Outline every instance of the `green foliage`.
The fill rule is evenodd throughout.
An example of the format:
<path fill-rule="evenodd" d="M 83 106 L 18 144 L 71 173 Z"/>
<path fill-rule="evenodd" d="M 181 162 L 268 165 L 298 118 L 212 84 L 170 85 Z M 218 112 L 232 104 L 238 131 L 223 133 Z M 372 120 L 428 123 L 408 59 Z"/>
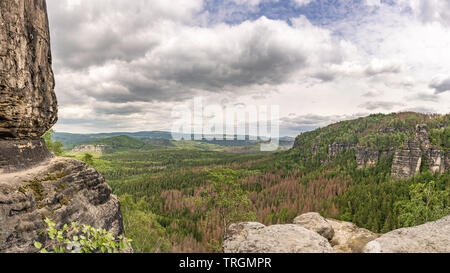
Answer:
<path fill-rule="evenodd" d="M 91 166 L 92 164 L 93 166 L 93 161 L 94 163 L 93 158 L 94 158 L 92 154 L 88 153 L 85 153 L 82 158 L 81 160 L 87 164 Z"/>
<path fill-rule="evenodd" d="M 206 189 L 201 193 L 200 204 L 206 207 L 205 215 L 208 216 L 217 211 L 216 218 L 217 216 L 224 236 L 229 225 L 234 222 L 249 221 L 256 221 L 256 214 L 251 209 L 251 201 L 248 199 L 247 194 L 242 188 L 236 178 L 237 172 L 233 170 L 220 168 L 208 172 L 209 177 Z M 214 252 L 221 252 L 221 238 L 215 239 L 210 242 L 210 246 Z"/>
<path fill-rule="evenodd" d="M 71 225 L 64 225 L 62 229 L 58 230 L 55 223 L 51 219 L 47 218 L 43 221 L 48 225 L 47 230 L 48 242 L 44 248 L 41 242 L 35 241 L 34 246 L 38 249 L 40 253 L 120 253 L 129 249 L 131 240 L 126 239 L 121 236 L 115 237 L 113 234 L 109 233 L 104 229 L 97 229 L 88 225 L 79 226 L 76 222 L 72 222 Z"/>
<path fill-rule="evenodd" d="M 54 130 L 52 129 L 49 130 L 41 137 L 45 140 L 46 146 L 49 151 L 54 153 L 54 154 L 59 156 L 62 155 L 63 151 L 63 143 L 59 141 L 53 141 L 52 136 L 53 138 Z"/>
<path fill-rule="evenodd" d="M 126 194 L 120 197 L 121 205 L 121 209 L 124 221 L 125 236 L 128 238 L 133 238 L 132 246 L 134 251 L 138 253 L 156 253 L 167 252 L 171 249 L 171 244 L 168 238 L 167 239 L 168 234 L 166 230 L 158 221 L 158 217 L 148 209 L 148 205 L 143 198 L 136 204 L 132 199 L 132 195 Z"/>
<path fill-rule="evenodd" d="M 431 181 L 427 183 L 421 183 L 410 186 L 409 199 L 396 202 L 394 206 L 399 212 L 399 224 L 404 227 L 419 225 L 431 221 L 439 219 L 449 214 L 450 214 L 450 187 L 444 190 L 439 190 L 434 181 Z"/>

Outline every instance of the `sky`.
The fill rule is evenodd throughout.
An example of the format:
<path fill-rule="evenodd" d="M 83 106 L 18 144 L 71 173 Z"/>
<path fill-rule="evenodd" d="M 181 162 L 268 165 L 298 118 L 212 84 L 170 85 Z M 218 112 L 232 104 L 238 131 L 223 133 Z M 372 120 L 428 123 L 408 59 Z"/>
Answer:
<path fill-rule="evenodd" d="M 292 136 L 342 120 L 352 119 L 371 114 L 410 111 L 447 114 L 450 110 L 450 0 L 170 0 L 47 0 L 50 26 L 53 62 L 59 108 L 59 120 L 54 129 L 61 132 L 84 133 L 135 131 L 170 130 L 173 122 L 172 109 L 180 105 L 191 105 L 195 97 L 203 97 L 206 104 L 235 105 L 280 105 L 280 134 Z"/>

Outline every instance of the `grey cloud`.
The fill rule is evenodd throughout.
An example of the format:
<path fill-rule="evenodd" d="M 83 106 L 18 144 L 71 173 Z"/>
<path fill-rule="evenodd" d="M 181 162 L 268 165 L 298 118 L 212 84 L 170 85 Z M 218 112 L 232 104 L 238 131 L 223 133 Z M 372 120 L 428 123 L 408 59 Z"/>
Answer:
<path fill-rule="evenodd" d="M 405 104 L 395 102 L 383 101 L 369 101 L 360 105 L 359 106 L 359 107 L 364 108 L 368 110 L 382 109 L 385 110 L 391 110 L 396 106 L 401 106 Z"/>
<path fill-rule="evenodd" d="M 368 66 L 365 71 L 366 75 L 370 76 L 374 76 L 379 74 L 394 73 L 392 74 L 400 73 L 401 71 L 401 66 L 400 66 L 396 64 L 388 64 L 377 66 L 371 64 L 371 65 Z"/>
<path fill-rule="evenodd" d="M 433 89 L 434 89 L 436 94 L 444 93 L 445 92 L 450 91 L 450 77 L 448 78 L 439 80 L 435 80 L 428 86 Z"/>
<path fill-rule="evenodd" d="M 289 115 L 289 117 L 285 117 L 280 119 L 280 126 L 285 130 L 297 131 L 300 132 L 305 131 L 309 131 L 317 128 L 326 126 L 339 121 L 354 119 L 365 116 L 369 113 L 356 113 L 351 115 L 316 115 L 312 114 L 302 115 Z"/>
<path fill-rule="evenodd" d="M 423 101 L 438 102 L 439 100 L 439 96 L 435 94 L 431 94 L 423 92 L 420 92 L 412 96 L 407 97 L 407 99 L 412 100 L 419 101 Z"/>

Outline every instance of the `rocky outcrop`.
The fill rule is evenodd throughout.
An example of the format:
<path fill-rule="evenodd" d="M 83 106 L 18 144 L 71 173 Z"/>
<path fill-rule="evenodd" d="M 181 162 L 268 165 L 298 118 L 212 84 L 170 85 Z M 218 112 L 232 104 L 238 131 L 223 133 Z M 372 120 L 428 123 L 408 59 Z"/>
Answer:
<path fill-rule="evenodd" d="M 363 252 L 370 253 L 450 253 L 450 215 L 437 221 L 427 223 L 419 226 L 395 230 L 385 234 L 378 238 L 370 242 L 363 248 Z"/>
<path fill-rule="evenodd" d="M 435 147 L 430 143 L 427 125 L 423 124 L 418 124 L 416 127 L 416 132 L 414 137 L 406 142 L 404 147 L 396 150 L 393 160 L 391 172 L 392 177 L 398 179 L 405 179 L 413 176 L 419 172 L 422 164 L 425 163 L 428 167 L 430 171 L 441 174 L 448 170 L 449 166 L 447 163 L 449 155 L 443 151 Z"/>
<path fill-rule="evenodd" d="M 338 154 L 344 151 L 355 148 L 355 146 L 354 144 L 340 143 L 334 142 L 333 144 L 329 145 L 328 153 L 329 157 L 334 157 Z"/>
<path fill-rule="evenodd" d="M 405 148 L 397 149 L 394 155 L 391 170 L 391 176 L 397 179 L 404 178 L 408 178 L 416 174 L 420 171 L 420 167 L 422 162 L 422 152 L 420 148 L 420 143 L 416 139 L 412 139 L 407 141 Z"/>
<path fill-rule="evenodd" d="M 102 153 L 109 147 L 106 145 L 80 145 L 78 146 L 77 146 L 72 149 L 72 153 L 89 152 L 97 152 Z"/>
<path fill-rule="evenodd" d="M 301 226 L 305 228 L 313 231 L 324 237 L 329 240 L 333 239 L 334 234 L 334 230 L 330 223 L 318 213 L 312 212 L 310 213 L 306 213 L 301 215 L 297 217 L 293 220 L 293 223 Z"/>
<path fill-rule="evenodd" d="M 31 138 L 37 139 L 57 122 L 57 103 L 54 91 L 54 77 L 51 66 L 52 60 L 50 48 L 50 39 L 46 7 L 46 2 L 42 0 L 1 0 L 0 5 L 0 123 L 0 139 L 27 139 Z"/>
<path fill-rule="evenodd" d="M 28 170 L 15 173 L 0 175 L 0 252 L 34 252 L 33 242 L 37 240 L 46 243 L 46 237 L 41 232 L 46 228 L 43 218 L 48 217 L 57 222 L 57 228 L 61 228 L 66 223 L 70 224 L 73 220 L 83 224 L 89 224 L 98 228 L 103 228 L 116 235 L 122 234 L 122 220 L 119 201 L 116 196 L 111 194 L 111 190 L 101 175 L 93 169 L 89 168 L 82 162 L 76 160 L 61 158 L 53 158 L 49 162 Z"/>
<path fill-rule="evenodd" d="M 259 223 L 250 222 L 244 223 L 234 224 L 230 226 L 224 239 L 223 246 L 224 253 L 328 253 L 332 252 L 332 248 L 328 241 L 323 237 L 316 233 L 298 225 L 278 225 L 266 226 Z"/>
<path fill-rule="evenodd" d="M 225 253 L 294 253 L 307 252 L 314 253 L 319 252 L 352 253 L 450 253 L 450 215 L 437 221 L 414 227 L 398 229 L 382 235 L 377 234 L 363 228 L 358 227 L 352 223 L 331 219 L 326 219 L 316 213 L 307 213 L 297 217 L 293 224 L 266 226 L 259 223 L 241 223 L 231 225 L 224 239 L 223 246 Z"/>
<path fill-rule="evenodd" d="M 45 0 L 1 0 L 0 5 L 0 170 L 0 252 L 37 252 L 33 245 L 34 241 L 40 241 L 46 247 L 45 226 L 43 219 L 47 216 L 55 221 L 57 229 L 73 221 L 107 230 L 115 235 L 122 234 L 122 221 L 119 202 L 101 175 L 93 169 L 89 168 L 82 162 L 70 159 L 56 158 L 48 151 L 41 137 L 57 120 L 57 110 L 51 61 L 49 34 Z"/>

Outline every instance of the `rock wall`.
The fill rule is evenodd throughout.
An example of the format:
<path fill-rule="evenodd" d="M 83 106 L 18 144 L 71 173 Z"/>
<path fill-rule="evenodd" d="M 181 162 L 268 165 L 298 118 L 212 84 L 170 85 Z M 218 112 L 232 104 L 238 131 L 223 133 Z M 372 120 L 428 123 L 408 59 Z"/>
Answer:
<path fill-rule="evenodd" d="M 422 151 L 420 148 L 420 143 L 416 139 L 412 139 L 407 141 L 405 148 L 397 149 L 395 152 L 392 164 L 391 171 L 391 176 L 397 179 L 404 178 L 408 178 L 416 174 L 420 171 L 422 160 Z"/>
<path fill-rule="evenodd" d="M 413 176 L 419 172 L 422 164 L 426 163 L 430 171 L 437 172 L 441 174 L 450 169 L 450 154 L 443 151 L 433 146 L 430 142 L 427 125 L 418 123 L 414 137 L 406 141 L 402 148 L 393 148 L 383 151 L 376 151 L 366 147 L 343 143 L 334 143 L 329 145 L 328 156 L 330 159 L 334 157 L 339 153 L 351 149 L 355 151 L 355 158 L 358 168 L 368 168 L 376 166 L 377 162 L 383 157 L 387 157 L 393 155 L 393 160 L 391 168 L 391 176 L 396 179 L 406 179 Z M 382 130 L 380 133 L 390 133 L 391 131 Z"/>
<path fill-rule="evenodd" d="M 449 169 L 448 158 L 450 156 L 443 151 L 435 147 L 430 143 L 427 126 L 424 124 L 418 124 L 416 127 L 416 132 L 414 138 L 409 140 L 405 143 L 405 147 L 397 149 L 394 156 L 391 173 L 392 177 L 398 179 L 406 179 L 418 173 L 422 164 L 423 163 L 427 164 L 430 171 L 442 174 Z"/>

